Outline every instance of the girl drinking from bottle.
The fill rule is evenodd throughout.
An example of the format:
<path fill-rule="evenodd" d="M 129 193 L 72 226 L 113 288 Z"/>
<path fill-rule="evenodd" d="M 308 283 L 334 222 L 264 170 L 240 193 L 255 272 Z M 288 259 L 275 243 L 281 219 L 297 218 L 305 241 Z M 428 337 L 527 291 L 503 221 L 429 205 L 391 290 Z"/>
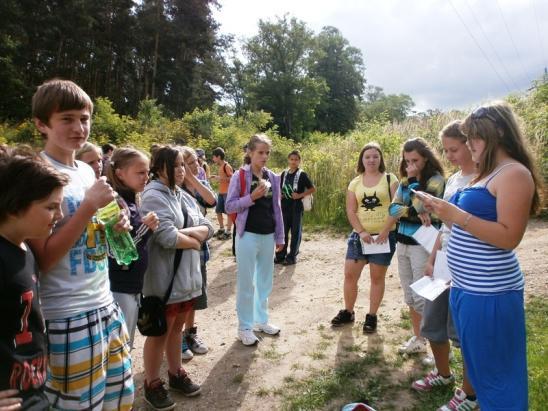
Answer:
<path fill-rule="evenodd" d="M 277 336 L 281 329 L 268 322 L 268 298 L 272 290 L 274 263 L 274 252 L 282 250 L 284 243 L 284 231 L 280 200 L 280 190 L 279 177 L 266 167 L 272 144 L 270 139 L 265 134 L 257 134 L 250 138 L 245 161 L 246 165 L 233 175 L 230 181 L 226 203 L 226 213 L 237 213 L 236 225 L 237 229 L 236 248 L 236 258 L 238 267 L 237 280 L 237 311 L 239 323 L 238 337 L 245 346 L 255 345 L 259 340 L 253 331 L 254 325 L 258 331 Z M 243 190 L 240 173 L 244 173 Z"/>
<path fill-rule="evenodd" d="M 109 256 L 109 274 L 111 290 L 114 298 L 121 308 L 124 314 L 130 338 L 130 346 L 133 347 L 134 336 L 137 323 L 139 300 L 143 285 L 143 280 L 148 261 L 147 244 L 150 235 L 158 226 L 158 218 L 154 212 L 150 212 L 143 218 L 140 213 L 139 200 L 139 194 L 143 191 L 148 180 L 149 160 L 145 154 L 133 148 L 117 148 L 112 155 L 107 173 L 108 181 L 112 187 L 118 194 L 117 200 L 120 208 L 126 211 L 132 227 L 131 236 L 135 244 L 139 258 L 128 265 L 119 265 L 113 257 Z"/>
<path fill-rule="evenodd" d="M 523 237 L 530 215 L 536 212 L 540 205 L 540 183 L 535 166 L 512 109 L 506 102 L 496 102 L 477 109 L 467 116 L 461 129 L 466 136 L 473 158 L 478 164 L 478 173 L 469 186 L 456 193 L 449 202 L 425 196 L 424 202 L 427 208 L 437 214 L 447 224 L 452 226 L 448 246 L 448 263 L 453 278 L 450 293 L 450 306 L 470 380 L 476 392 L 481 411 L 502 410 L 528 410 L 528 402 L 525 317 L 524 310 L 524 276 L 514 251 Z"/>
<path fill-rule="evenodd" d="M 213 236 L 213 228 L 208 219 L 191 211 L 192 198 L 184 193 L 179 187 L 183 184 L 185 177 L 185 168 L 182 154 L 175 147 L 165 146 L 157 148 L 154 152 L 151 170 L 152 180 L 145 188 L 142 199 L 142 212 L 155 211 L 159 219 L 159 226 L 153 234 L 149 243 L 149 260 L 144 280 L 143 295 L 163 298 L 172 284 L 165 311 L 168 332 L 161 336 L 146 338 L 144 348 L 145 387 L 144 396 L 147 403 L 156 409 L 163 410 L 172 409 L 175 405 L 160 378 L 160 369 L 165 351 L 168 365 L 169 387 L 187 396 L 193 396 L 200 393 L 200 386 L 192 382 L 186 372 L 181 366 L 181 337 L 188 310 L 193 309 L 193 300 L 202 294 L 202 278 L 200 270 L 200 252 L 202 243 Z M 174 263 L 177 249 L 183 249 L 177 268 Z"/>
<path fill-rule="evenodd" d="M 410 287 L 412 283 L 423 277 L 425 265 L 430 254 L 412 236 L 423 225 L 432 225 L 439 229 L 441 222 L 435 215 L 431 215 L 425 210 L 421 201 L 411 190 L 418 190 L 425 191 L 436 197 L 442 197 L 444 190 L 444 182 L 442 166 L 432 150 L 423 138 L 414 138 L 406 141 L 403 146 L 400 167 L 401 180 L 395 197 L 389 209 L 390 215 L 399 218 L 400 223 L 396 237 L 398 242 L 397 252 L 400 281 L 404 294 L 405 302 L 408 306 L 414 334 L 406 343 L 399 347 L 399 353 L 411 353 L 426 352 L 426 342 L 420 335 L 420 328 L 424 299 L 414 292 Z"/>

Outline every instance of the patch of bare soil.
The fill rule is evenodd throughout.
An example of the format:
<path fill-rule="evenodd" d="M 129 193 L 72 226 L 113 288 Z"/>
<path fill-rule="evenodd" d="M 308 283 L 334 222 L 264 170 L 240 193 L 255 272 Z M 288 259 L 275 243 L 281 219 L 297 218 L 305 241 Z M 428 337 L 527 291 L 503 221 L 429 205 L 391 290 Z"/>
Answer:
<path fill-rule="evenodd" d="M 209 288 L 209 309 L 197 312 L 196 319 L 200 334 L 211 350 L 206 355 L 197 356 L 183 365 L 194 381 L 202 385 L 202 396 L 190 399 L 172 392 L 178 410 L 274 410 L 282 408 L 284 382 L 308 376 L 315 370 L 329 369 L 371 351 L 379 352 L 380 360 L 397 358 L 396 347 L 411 335 L 410 331 L 401 327 L 401 313 L 405 306 L 397 272 L 397 262 L 395 257 L 387 273 L 385 296 L 380 310 L 378 332 L 373 335 L 362 335 L 361 328 L 368 307 L 369 277 L 366 267 L 360 281 L 360 290 L 356 308 L 356 325 L 331 330 L 329 321 L 343 306 L 342 293 L 343 267 L 346 244 L 345 236 L 322 233 L 309 234 L 305 232 L 297 265 L 286 267 L 276 265 L 273 292 L 269 304 L 271 321 L 283 328 L 279 337 L 264 336 L 258 347 L 245 347 L 236 339 L 237 321 L 235 309 L 235 289 L 236 265 L 230 251 L 231 241 L 211 240 L 212 258 L 208 266 Z M 537 295 L 548 297 L 548 222 L 533 220 L 517 252 L 526 277 L 526 296 Z M 143 372 L 142 349 L 144 337 L 138 335 L 133 353 L 135 381 L 137 387 L 135 408 L 140 411 L 146 409 L 143 399 Z M 394 383 L 405 382 L 416 372 L 420 358 L 394 370 L 389 375 Z M 385 404 L 394 410 L 393 399 L 381 397 L 374 405 L 379 411 Z M 398 398 L 412 400 L 408 389 L 402 388 Z M 346 401 L 342 399 L 325 408 L 336 410 Z M 167 380 L 167 370 L 162 373 Z"/>

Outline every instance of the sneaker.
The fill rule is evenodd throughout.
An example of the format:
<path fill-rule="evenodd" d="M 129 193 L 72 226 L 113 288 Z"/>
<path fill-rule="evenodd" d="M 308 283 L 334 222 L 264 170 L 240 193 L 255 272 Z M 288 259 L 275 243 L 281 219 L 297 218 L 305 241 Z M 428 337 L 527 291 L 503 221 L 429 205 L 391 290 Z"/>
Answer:
<path fill-rule="evenodd" d="M 231 232 L 227 231 L 225 231 L 219 238 L 223 240 L 227 240 L 232 238 L 232 236 Z"/>
<path fill-rule="evenodd" d="M 377 327 L 377 318 L 376 314 L 367 314 L 366 317 L 363 327 L 363 332 L 366 333 L 373 333 L 376 331 Z"/>
<path fill-rule="evenodd" d="M 275 257 L 274 260 L 274 264 L 283 264 L 284 260 L 285 262 L 285 257 Z"/>
<path fill-rule="evenodd" d="M 338 313 L 331 321 L 332 326 L 340 326 L 346 324 L 351 323 L 355 321 L 355 316 L 354 312 L 350 312 L 345 309 L 343 309 L 338 312 Z"/>
<path fill-rule="evenodd" d="M 423 378 L 415 381 L 412 384 L 412 388 L 418 391 L 423 392 L 431 391 L 434 387 L 439 386 L 445 386 L 453 384 L 455 380 L 454 376 L 452 375 L 446 378 L 441 376 L 435 368 Z"/>
<path fill-rule="evenodd" d="M 296 262 L 295 258 L 287 257 L 286 257 L 282 264 L 285 266 L 295 265 L 296 263 Z"/>
<path fill-rule="evenodd" d="M 256 345 L 259 341 L 259 340 L 252 330 L 248 329 L 244 329 L 246 330 L 238 330 L 238 337 L 245 346 L 251 346 Z"/>
<path fill-rule="evenodd" d="M 187 373 L 183 369 L 179 369 L 178 375 L 172 375 L 168 370 L 169 382 L 169 387 L 174 390 L 181 392 L 184 396 L 191 397 L 200 394 L 200 386 L 192 382 Z"/>
<path fill-rule="evenodd" d="M 192 359 L 194 355 L 189 345 L 185 334 L 183 334 L 182 341 L 182 359 L 184 360 L 188 360 Z"/>
<path fill-rule="evenodd" d="M 187 343 L 192 353 L 201 355 L 208 352 L 208 347 L 203 342 L 197 335 L 197 326 L 192 327 L 186 332 L 184 337 L 187 341 Z"/>
<path fill-rule="evenodd" d="M 432 356 L 434 355 L 428 355 L 422 360 L 422 364 L 429 367 L 434 367 L 436 366 L 434 357 Z M 451 363 L 454 359 L 454 355 L 452 350 L 450 350 L 449 355 L 449 360 Z"/>
<path fill-rule="evenodd" d="M 257 324 L 255 327 L 257 331 L 265 333 L 271 335 L 277 335 L 280 333 L 281 329 L 277 326 L 273 324 L 269 323 L 264 323 L 266 324 Z"/>
<path fill-rule="evenodd" d="M 471 411 L 479 409 L 477 401 L 473 401 L 466 398 L 466 394 L 461 388 L 457 388 L 453 397 L 448 403 L 437 409 L 437 411 Z"/>
<path fill-rule="evenodd" d="M 225 230 L 221 228 L 222 229 L 218 229 L 216 233 L 213 235 L 217 238 L 221 240 L 225 232 Z"/>
<path fill-rule="evenodd" d="M 161 411 L 170 410 L 174 409 L 176 404 L 171 398 L 168 391 L 164 387 L 165 382 L 160 379 L 157 379 L 148 384 L 145 379 L 144 390 L 144 398 L 147 403 L 155 410 Z"/>
<path fill-rule="evenodd" d="M 427 352 L 427 347 L 425 339 L 414 336 L 412 336 L 407 342 L 403 344 L 398 348 L 398 352 L 402 354 L 406 353 L 407 354 Z"/>

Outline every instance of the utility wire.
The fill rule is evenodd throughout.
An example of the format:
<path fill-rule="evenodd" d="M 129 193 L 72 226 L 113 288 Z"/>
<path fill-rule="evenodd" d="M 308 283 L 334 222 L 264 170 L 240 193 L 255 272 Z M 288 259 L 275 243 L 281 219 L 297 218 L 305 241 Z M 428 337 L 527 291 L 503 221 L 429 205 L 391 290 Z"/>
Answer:
<path fill-rule="evenodd" d="M 513 84 L 515 90 L 519 90 L 519 86 L 517 84 L 514 80 L 503 61 L 499 55 L 496 47 L 492 43 L 486 33 L 481 23 L 478 19 L 473 9 L 469 4 L 468 0 L 465 1 L 465 2 L 469 9 L 476 24 L 480 29 L 485 39 L 493 51 L 499 63 L 502 67 L 507 76 Z"/>
<path fill-rule="evenodd" d="M 468 33 L 491 67 L 497 76 L 501 81 L 504 85 L 509 93 L 511 92 L 510 88 L 504 79 L 500 74 L 487 55 L 475 37 L 462 17 L 455 6 L 452 0 L 448 0 L 456 14 Z"/>
<path fill-rule="evenodd" d="M 542 59 L 544 64 L 545 69 L 545 71 L 548 66 L 546 57 L 546 53 L 544 41 L 542 35 L 541 37 L 541 32 L 539 20 L 538 15 L 536 8 L 533 2 L 533 0 L 530 0 L 529 3 L 531 7 L 534 18 L 536 23 L 537 33 L 537 37 L 542 55 Z"/>
<path fill-rule="evenodd" d="M 495 0 L 496 3 L 503 21 L 507 32 L 510 39 L 517 57 L 520 64 L 526 80 L 531 81 L 528 79 L 532 79 L 532 77 L 528 75 L 527 70 L 526 72 L 525 67 L 519 53 L 512 35 L 510 31 L 502 10 L 498 1 L 499 0 Z"/>

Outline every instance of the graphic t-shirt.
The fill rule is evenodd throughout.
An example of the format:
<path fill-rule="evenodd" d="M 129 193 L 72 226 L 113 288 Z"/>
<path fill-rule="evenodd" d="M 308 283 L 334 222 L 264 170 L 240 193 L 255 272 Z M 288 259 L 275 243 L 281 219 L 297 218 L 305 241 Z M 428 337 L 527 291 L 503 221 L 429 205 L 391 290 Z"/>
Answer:
<path fill-rule="evenodd" d="M 381 231 L 385 224 L 386 220 L 389 215 L 388 209 L 391 202 L 390 189 L 385 172 L 375 187 L 364 187 L 362 180 L 362 174 L 356 177 L 349 183 L 348 190 L 355 194 L 358 203 L 357 216 L 363 228 L 371 234 L 377 234 Z M 390 186 L 399 181 L 394 174 L 390 173 Z M 395 225 L 390 230 L 395 230 Z"/>
<path fill-rule="evenodd" d="M 245 231 L 258 234 L 270 234 L 275 232 L 275 225 L 273 205 L 273 200 L 272 187 L 270 186 L 264 196 L 256 200 L 249 210 L 246 222 Z M 250 193 L 258 187 L 259 179 L 253 174 L 251 184 Z M 268 174 L 265 170 L 263 173 L 263 179 L 269 181 Z"/>
<path fill-rule="evenodd" d="M 46 320 L 67 318 L 106 306 L 113 301 L 109 283 L 107 250 L 105 233 L 94 216 L 88 223 L 80 237 L 64 257 L 51 269 L 40 276 L 41 297 L 43 314 Z M 95 183 L 95 175 L 91 167 L 76 159 L 74 167 L 61 164 L 42 152 L 42 156 L 58 170 L 68 175 L 70 179 L 69 184 L 64 187 L 64 196 L 62 205 L 63 217 L 56 225 L 54 231 L 59 230 L 74 215 L 84 198 L 86 190 Z"/>
<path fill-rule="evenodd" d="M 24 250 L 0 236 L 0 311 L 2 315 L 0 319 L 0 390 L 11 389 L 18 389 L 23 400 L 23 409 L 42 410 L 47 410 L 49 406 L 47 399 L 43 393 L 43 388 L 46 378 L 46 367 L 47 351 L 44 320 L 41 313 L 37 285 L 37 267 L 31 249 Z"/>
<path fill-rule="evenodd" d="M 282 208 L 287 210 L 293 207 L 297 207 L 303 210 L 302 199 L 293 200 L 291 196 L 293 192 L 294 182 L 295 178 L 297 174 L 297 170 L 293 173 L 289 173 L 287 170 L 282 173 L 280 180 L 282 198 L 281 202 Z M 301 171 L 298 181 L 297 186 L 297 190 L 294 192 L 302 193 L 308 189 L 312 188 L 313 184 L 307 174 L 303 171 Z M 285 182 L 283 181 L 285 176 Z"/>

